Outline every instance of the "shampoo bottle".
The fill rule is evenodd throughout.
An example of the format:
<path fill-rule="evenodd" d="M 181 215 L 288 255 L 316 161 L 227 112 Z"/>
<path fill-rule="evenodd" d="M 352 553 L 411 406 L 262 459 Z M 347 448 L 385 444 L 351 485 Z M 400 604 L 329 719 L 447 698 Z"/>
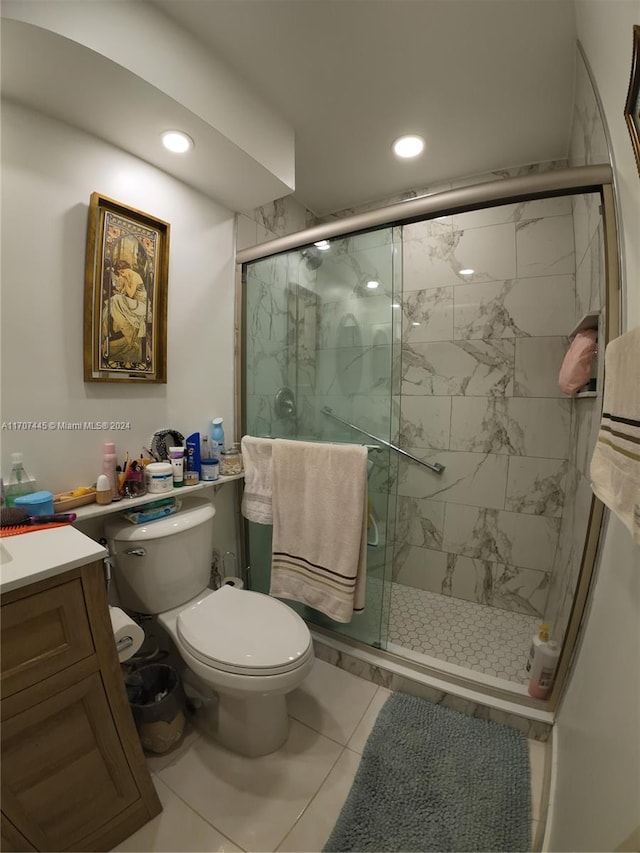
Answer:
<path fill-rule="evenodd" d="M 538 648 L 543 644 L 549 642 L 549 625 L 543 622 L 539 627 L 538 632 L 533 636 L 528 658 L 526 665 L 526 672 L 530 675 L 534 661 L 535 655 Z"/>
<path fill-rule="evenodd" d="M 553 684 L 556 668 L 560 653 L 560 649 L 557 642 L 550 640 L 540 644 L 536 649 L 535 655 L 531 669 L 531 675 L 528 687 L 528 694 L 534 698 L 541 699 L 546 699 L 550 691 Z"/>

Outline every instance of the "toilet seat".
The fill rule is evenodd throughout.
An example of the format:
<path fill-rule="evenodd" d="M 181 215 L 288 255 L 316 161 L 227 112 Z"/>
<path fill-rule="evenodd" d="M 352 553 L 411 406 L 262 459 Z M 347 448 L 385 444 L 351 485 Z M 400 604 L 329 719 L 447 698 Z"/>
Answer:
<path fill-rule="evenodd" d="M 309 630 L 299 615 L 281 602 L 264 594 L 224 586 L 220 589 L 180 611 L 177 620 L 177 632 L 180 639 L 190 653 L 203 664 L 226 672 L 244 675 L 266 676 L 289 672 L 301 666 L 313 652 Z"/>

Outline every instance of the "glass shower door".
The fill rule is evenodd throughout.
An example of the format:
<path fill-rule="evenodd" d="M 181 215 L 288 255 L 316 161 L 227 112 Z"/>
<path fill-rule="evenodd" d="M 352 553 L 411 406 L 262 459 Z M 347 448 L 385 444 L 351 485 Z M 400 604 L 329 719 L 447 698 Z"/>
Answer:
<path fill-rule="evenodd" d="M 361 428 L 392 443 L 399 432 L 398 386 L 394 379 L 394 364 L 398 373 L 401 316 L 395 296 L 399 291 L 400 243 L 391 227 L 364 234 L 349 236 L 247 264 L 243 267 L 245 356 L 243 374 L 244 434 L 369 445 L 369 502 L 366 607 L 347 624 L 337 623 L 312 608 L 288 601 L 306 620 L 375 646 L 386 644 L 390 596 L 391 560 L 395 506 L 388 488 L 395 462 L 390 451 L 346 424 Z M 248 522 L 247 550 L 251 588 L 268 593 L 271 556 L 271 527 Z"/>

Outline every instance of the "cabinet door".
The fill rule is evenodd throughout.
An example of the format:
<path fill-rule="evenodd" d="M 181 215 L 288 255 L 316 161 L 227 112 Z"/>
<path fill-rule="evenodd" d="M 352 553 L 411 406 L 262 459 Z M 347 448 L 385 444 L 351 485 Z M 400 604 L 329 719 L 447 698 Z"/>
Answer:
<path fill-rule="evenodd" d="M 50 676 L 93 654 L 94 648 L 80 580 L 75 579 L 46 590 L 4 603 L 1 610 L 1 641 L 0 646 L 1 668 L 0 682 L 3 696 L 9 696 Z"/>
<path fill-rule="evenodd" d="M 110 713 L 100 675 L 94 673 L 49 698 L 3 721 L 1 733 L 2 753 L 2 796 L 3 810 L 19 832 L 38 849 L 64 851 L 100 826 L 106 824 L 136 800 L 139 796 Z M 29 692 L 24 690 L 25 702 Z"/>

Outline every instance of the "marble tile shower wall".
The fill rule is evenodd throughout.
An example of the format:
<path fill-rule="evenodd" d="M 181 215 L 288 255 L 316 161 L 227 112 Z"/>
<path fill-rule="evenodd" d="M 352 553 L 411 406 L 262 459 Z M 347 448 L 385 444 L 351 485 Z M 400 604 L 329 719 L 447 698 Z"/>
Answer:
<path fill-rule="evenodd" d="M 412 463 L 400 462 L 394 579 L 399 583 L 506 609 L 540 616 L 544 613 L 564 505 L 571 426 L 571 403 L 558 388 L 557 377 L 575 319 L 575 252 L 570 198 L 559 198 L 504 206 L 406 226 L 403 238 L 403 322 L 400 445 L 416 455 L 447 466 L 440 477 Z"/>
<path fill-rule="evenodd" d="M 298 254 L 280 255 L 251 264 L 247 273 L 246 335 L 251 344 L 247 349 L 246 387 L 247 419 L 253 435 L 284 437 L 297 434 L 295 418 L 283 416 L 276 409 L 275 401 L 277 390 L 284 386 L 294 389 L 302 389 L 315 386 L 315 338 L 316 332 L 315 271 L 309 270 Z"/>

